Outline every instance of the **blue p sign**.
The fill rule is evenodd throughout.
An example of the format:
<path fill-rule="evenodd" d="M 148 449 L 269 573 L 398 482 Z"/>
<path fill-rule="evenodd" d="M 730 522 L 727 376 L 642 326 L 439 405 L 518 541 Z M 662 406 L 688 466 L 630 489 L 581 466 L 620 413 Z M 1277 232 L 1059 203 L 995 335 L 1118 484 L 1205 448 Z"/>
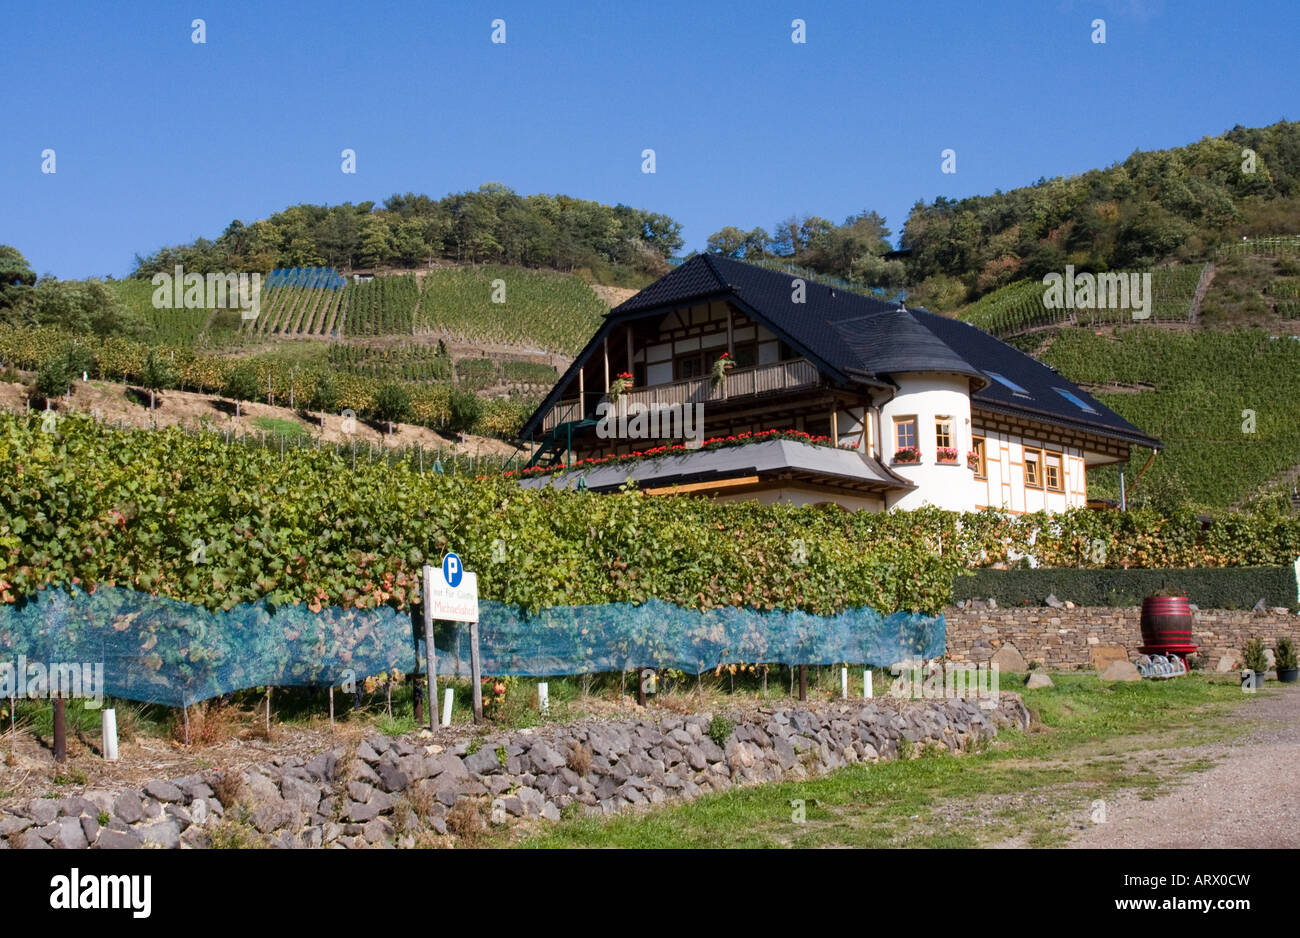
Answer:
<path fill-rule="evenodd" d="M 454 588 L 458 587 L 463 577 L 463 569 L 460 558 L 454 553 L 448 553 L 444 558 L 442 564 L 442 570 L 445 580 L 450 588 Z"/>

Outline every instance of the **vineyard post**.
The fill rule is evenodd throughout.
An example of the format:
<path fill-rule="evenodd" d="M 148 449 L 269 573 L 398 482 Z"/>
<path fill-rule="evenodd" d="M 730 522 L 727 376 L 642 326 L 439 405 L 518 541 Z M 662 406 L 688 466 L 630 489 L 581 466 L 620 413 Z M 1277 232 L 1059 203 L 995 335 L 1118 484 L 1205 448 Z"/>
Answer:
<path fill-rule="evenodd" d="M 426 563 L 422 570 L 422 597 L 426 666 L 427 675 L 426 690 L 428 709 L 428 728 L 432 731 L 436 728 L 437 720 L 436 651 L 434 647 L 432 605 L 430 601 L 434 571 L 433 567 Z"/>
<path fill-rule="evenodd" d="M 799 701 L 806 701 L 807 683 L 807 666 L 802 663 L 799 667 Z"/>
<path fill-rule="evenodd" d="M 66 761 L 66 700 L 61 696 L 57 696 L 53 702 L 54 717 L 53 724 L 53 753 L 56 763 L 62 763 Z"/>
<path fill-rule="evenodd" d="M 483 718 L 482 707 L 481 664 L 479 642 L 479 625 L 477 620 L 470 623 L 470 644 L 471 670 L 474 722 L 481 723 Z"/>
<path fill-rule="evenodd" d="M 335 730 L 334 713 L 334 684 L 331 682 L 328 693 L 329 699 L 329 709 L 330 729 L 331 735 L 334 735 Z"/>

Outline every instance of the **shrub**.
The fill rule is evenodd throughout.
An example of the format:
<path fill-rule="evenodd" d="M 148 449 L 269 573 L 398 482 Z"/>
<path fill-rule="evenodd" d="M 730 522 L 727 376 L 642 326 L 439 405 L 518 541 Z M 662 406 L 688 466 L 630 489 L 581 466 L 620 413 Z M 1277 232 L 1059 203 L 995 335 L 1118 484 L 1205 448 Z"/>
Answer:
<path fill-rule="evenodd" d="M 720 714 L 713 716 L 708 727 L 707 734 L 719 747 L 723 746 L 734 730 L 734 722 Z"/>
<path fill-rule="evenodd" d="M 405 420 L 413 414 L 411 398 L 405 387 L 395 383 L 387 383 L 379 388 L 375 395 L 374 412 L 377 417 L 388 424 L 388 432 L 392 434 L 394 422 Z"/>
<path fill-rule="evenodd" d="M 1251 609 L 1261 597 L 1270 606 L 1296 605 L 1296 583 L 1294 567 L 1264 567 L 1199 567 L 1184 569 L 1080 569 L 1076 568 L 984 569 L 963 572 L 954 582 L 954 601 L 992 597 L 1002 606 L 1044 605 L 1048 594 L 1084 606 L 1137 606 L 1145 596 L 1162 595 L 1186 596 L 1190 602 L 1206 609 Z"/>
<path fill-rule="evenodd" d="M 1280 670 L 1295 669 L 1298 665 L 1295 643 L 1288 637 L 1281 637 L 1277 642 L 1275 650 L 1275 659 L 1276 667 Z"/>
<path fill-rule="evenodd" d="M 1252 638 L 1246 645 L 1243 652 L 1243 663 L 1244 667 L 1262 675 L 1267 669 L 1267 662 L 1263 642 L 1257 638 Z"/>
<path fill-rule="evenodd" d="M 468 432 L 473 429 L 482 414 L 483 406 L 482 400 L 472 393 L 458 389 L 452 391 L 450 398 L 450 414 L 446 429 L 452 433 Z"/>

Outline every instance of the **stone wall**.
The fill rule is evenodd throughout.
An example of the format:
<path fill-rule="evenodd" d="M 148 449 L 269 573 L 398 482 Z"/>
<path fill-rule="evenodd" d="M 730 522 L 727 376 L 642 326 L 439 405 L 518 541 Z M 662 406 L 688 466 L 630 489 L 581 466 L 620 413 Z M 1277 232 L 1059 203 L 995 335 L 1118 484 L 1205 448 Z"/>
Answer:
<path fill-rule="evenodd" d="M 713 725 L 710 713 L 611 721 L 594 720 L 492 734 L 475 742 L 438 745 L 438 737 L 372 738 L 315 755 L 259 765 L 233 776 L 217 770 L 120 792 L 90 791 L 56 800 L 40 798 L 0 811 L 0 849 L 198 847 L 260 841 L 272 846 L 353 848 L 422 845 L 491 824 L 589 814 L 603 815 L 779 779 L 802 779 L 850 764 L 886 760 L 933 745 L 957 752 L 982 744 L 1004 726 L 1028 727 L 1028 713 L 1018 694 L 1002 692 L 994 709 L 983 709 L 976 701 L 883 699 L 761 708 L 728 714 L 731 725 Z"/>
<path fill-rule="evenodd" d="M 1098 668 L 1098 663 L 1123 655 L 1129 659 L 1136 658 L 1141 641 L 1139 607 L 1061 607 L 991 608 L 978 600 L 963 607 L 944 609 L 947 628 L 947 649 L 949 656 L 958 661 L 985 662 L 1005 646 L 1011 645 L 1026 661 L 1050 669 Z M 1194 611 L 1193 641 L 1199 646 L 1198 653 L 1208 658 L 1209 668 L 1227 670 L 1241 661 L 1241 651 L 1249 638 L 1258 637 L 1271 649 L 1279 637 L 1288 636 L 1300 644 L 1300 618 L 1283 607 L 1262 612 L 1202 610 Z"/>

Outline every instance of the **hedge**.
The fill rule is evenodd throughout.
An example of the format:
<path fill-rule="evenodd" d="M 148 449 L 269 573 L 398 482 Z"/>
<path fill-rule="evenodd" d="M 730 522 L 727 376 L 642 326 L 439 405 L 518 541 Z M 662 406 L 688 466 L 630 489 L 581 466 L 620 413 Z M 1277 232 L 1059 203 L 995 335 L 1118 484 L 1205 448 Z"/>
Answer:
<path fill-rule="evenodd" d="M 1297 581 L 1294 567 L 1266 567 L 1155 569 L 1080 569 L 1058 568 L 1015 569 L 977 569 L 958 576 L 954 583 L 954 601 L 994 598 L 1000 606 L 1043 606 L 1048 595 L 1083 606 L 1127 607 L 1140 605 L 1143 598 L 1162 588 L 1182 589 L 1193 604 L 1206 609 L 1251 609 L 1262 598 L 1268 607 L 1297 607 Z"/>

